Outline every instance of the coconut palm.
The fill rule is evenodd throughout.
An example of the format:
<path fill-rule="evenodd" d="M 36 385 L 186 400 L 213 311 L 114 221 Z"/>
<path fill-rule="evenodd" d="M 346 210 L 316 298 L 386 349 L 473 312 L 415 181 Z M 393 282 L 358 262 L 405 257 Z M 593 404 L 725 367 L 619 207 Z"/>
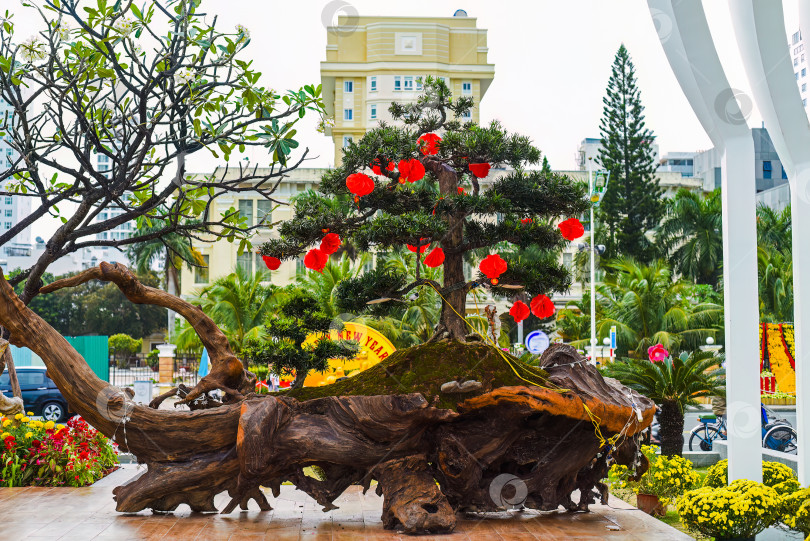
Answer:
<path fill-rule="evenodd" d="M 217 280 L 200 291 L 192 302 L 199 305 L 205 314 L 212 318 L 225 334 L 234 352 L 238 355 L 250 340 L 262 340 L 265 336 L 264 321 L 278 301 L 275 294 L 275 288 L 264 284 L 270 280 L 269 272 L 259 271 L 253 274 L 238 265 L 234 272 Z M 195 332 L 190 326 L 184 325 L 175 342 L 179 349 L 199 349 L 200 345 Z"/>
<path fill-rule="evenodd" d="M 682 188 L 667 204 L 667 213 L 656 234 L 657 242 L 676 272 L 696 283 L 716 286 L 722 273 L 723 246 L 722 235 L 722 208 L 719 188 L 706 197 Z"/>
<path fill-rule="evenodd" d="M 784 322 L 793 320 L 793 280 L 792 267 L 793 263 L 791 251 L 787 250 L 780 250 L 773 246 L 764 245 L 758 247 L 758 266 L 760 317 L 762 321 L 771 322 Z"/>
<path fill-rule="evenodd" d="M 661 344 L 671 351 L 694 350 L 704 343 L 707 337 L 715 337 L 723 319 L 723 307 L 717 304 L 699 301 L 694 293 L 694 285 L 686 281 L 674 278 L 672 271 L 666 263 L 660 260 L 648 265 L 640 264 L 628 257 L 601 263 L 607 271 L 604 282 L 597 287 L 600 308 L 604 316 L 597 321 L 597 332 L 600 339 L 608 336 L 611 327 L 616 326 L 619 352 L 636 351 L 635 356 L 639 356 L 654 344 Z M 578 348 L 586 345 L 574 343 Z"/>
<path fill-rule="evenodd" d="M 760 204 L 757 208 L 757 228 L 758 244 L 761 246 L 770 246 L 782 251 L 790 251 L 792 247 L 791 216 L 791 207 L 789 206 L 778 212 L 770 207 Z"/>
<path fill-rule="evenodd" d="M 681 455 L 683 446 L 684 413 L 686 406 L 697 404 L 696 399 L 700 397 L 724 395 L 725 371 L 721 367 L 724 361 L 724 355 L 715 356 L 710 352 L 703 352 L 698 350 L 690 354 L 685 352 L 677 356 L 671 356 L 662 361 L 655 362 L 645 359 L 636 359 L 626 358 L 608 365 L 605 369 L 604 373 L 652 400 L 662 408 L 659 416 L 660 426 L 661 452 L 665 455 Z"/>
<path fill-rule="evenodd" d="M 348 253 L 343 253 L 338 259 L 333 255 L 329 260 L 322 273 L 311 271 L 299 274 L 296 280 L 300 286 L 311 294 L 317 299 L 320 310 L 332 318 L 337 317 L 340 313 L 335 301 L 336 286 L 343 280 L 356 277 L 362 273 L 364 266 L 371 262 L 372 255 L 364 252 L 353 261 Z"/>

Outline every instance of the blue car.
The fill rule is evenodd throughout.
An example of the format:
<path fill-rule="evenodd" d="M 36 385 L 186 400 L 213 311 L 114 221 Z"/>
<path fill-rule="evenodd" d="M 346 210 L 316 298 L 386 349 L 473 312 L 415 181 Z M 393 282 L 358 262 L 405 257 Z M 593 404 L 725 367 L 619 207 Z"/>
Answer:
<path fill-rule="evenodd" d="M 69 411 L 67 402 L 53 381 L 48 378 L 44 367 L 17 367 L 16 371 L 26 412 L 33 412 L 33 416 L 42 416 L 46 421 L 63 422 L 69 418 Z M 14 396 L 11 388 L 9 374 L 7 370 L 0 375 L 0 391 L 7 396 Z"/>

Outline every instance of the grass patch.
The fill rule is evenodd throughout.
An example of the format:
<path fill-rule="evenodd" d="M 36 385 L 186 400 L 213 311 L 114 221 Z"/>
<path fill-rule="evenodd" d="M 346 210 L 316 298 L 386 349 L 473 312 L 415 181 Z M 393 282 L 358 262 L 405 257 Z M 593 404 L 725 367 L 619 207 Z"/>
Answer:
<path fill-rule="evenodd" d="M 497 349 L 485 344 L 466 344 L 455 341 L 442 341 L 399 350 L 376 365 L 354 376 L 332 384 L 318 387 L 308 387 L 276 393 L 290 396 L 302 401 L 329 396 L 367 396 L 396 394 L 421 393 L 428 401 L 433 402 L 433 397 L 439 397 L 436 407 L 456 410 L 457 404 L 471 397 L 483 394 L 499 387 L 529 385 L 516 374 Z M 522 377 L 542 385 L 546 382 L 547 372 L 524 363 L 507 353 L 503 353 Z M 441 385 L 452 380 L 475 380 L 482 383 L 482 390 L 465 393 L 444 394 L 440 390 Z"/>

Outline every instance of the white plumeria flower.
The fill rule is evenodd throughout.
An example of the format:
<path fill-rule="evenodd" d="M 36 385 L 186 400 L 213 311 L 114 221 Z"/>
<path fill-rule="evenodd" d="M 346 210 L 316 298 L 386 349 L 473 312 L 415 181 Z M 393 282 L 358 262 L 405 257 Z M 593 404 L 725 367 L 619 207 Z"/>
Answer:
<path fill-rule="evenodd" d="M 19 53 L 22 59 L 28 62 L 32 62 L 44 59 L 46 54 L 45 50 L 45 46 L 36 36 L 32 36 L 25 41 L 20 46 Z"/>
<path fill-rule="evenodd" d="M 240 42 L 244 40 L 245 41 L 249 40 L 251 35 L 249 30 L 243 25 L 237 24 L 235 28 L 237 34 L 240 35 Z"/>
<path fill-rule="evenodd" d="M 132 33 L 135 29 L 136 23 L 134 19 L 128 16 L 125 16 L 118 19 L 113 25 L 113 29 L 120 34 L 125 37 Z"/>
<path fill-rule="evenodd" d="M 67 24 L 61 23 L 56 29 L 56 33 L 60 41 L 69 41 L 71 36 L 72 29 Z"/>
<path fill-rule="evenodd" d="M 143 55 L 143 49 L 140 44 L 133 42 L 131 42 L 131 48 L 135 56 L 139 56 Z"/>
<path fill-rule="evenodd" d="M 177 71 L 174 76 L 176 84 L 183 85 L 189 84 L 193 81 L 195 77 L 195 73 L 193 69 L 189 67 L 185 67 L 187 68 L 182 68 Z"/>
<path fill-rule="evenodd" d="M 324 133 L 328 127 L 329 128 L 334 127 L 335 123 L 333 119 L 329 118 L 322 118 L 319 122 L 317 126 L 317 131 L 320 133 Z"/>

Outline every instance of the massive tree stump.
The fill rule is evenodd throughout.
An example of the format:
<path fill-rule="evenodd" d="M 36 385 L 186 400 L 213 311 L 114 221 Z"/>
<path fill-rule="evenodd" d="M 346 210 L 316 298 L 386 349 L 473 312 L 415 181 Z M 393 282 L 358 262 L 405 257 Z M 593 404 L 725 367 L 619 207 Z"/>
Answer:
<path fill-rule="evenodd" d="M 375 480 L 376 490 L 384 496 L 383 526 L 411 533 L 452 531 L 457 511 L 492 511 L 523 506 L 538 509 L 586 510 L 596 497 L 607 499 L 602 482 L 611 459 L 642 471 L 647 467 L 638 451 L 638 434 L 652 422 L 653 402 L 611 380 L 606 380 L 570 346 L 554 345 L 541 357 L 541 370 L 523 366 L 486 345 L 441 342 L 399 351 L 379 365 L 332 386 L 299 390 L 289 395 L 255 395 L 249 391 L 254 379 L 229 350 L 223 334 L 203 313 L 180 299 L 139 284 L 124 266 L 103 264 L 70 282 L 95 278 L 115 282 L 131 300 L 171 307 L 189 320 L 208 347 L 213 363 L 211 376 L 185 395 L 184 403 L 198 400 L 214 387 L 225 391 L 225 403 L 210 401 L 194 411 L 159 410 L 132 403 L 128 395 L 96 378 L 82 359 L 57 332 L 21 303 L 0 273 L 0 324 L 11 330 L 11 343 L 32 348 L 46 363 L 52 378 L 83 418 L 149 466 L 142 476 L 113 491 L 119 512 L 135 512 L 146 509 L 169 513 L 183 503 L 200 512 L 215 512 L 214 497 L 226 491 L 232 500 L 221 512 L 245 509 L 252 498 L 263 510 L 271 507 L 260 487 L 267 487 L 277 496 L 281 483 L 289 480 L 328 510 L 348 486 L 361 483 L 367 490 Z M 480 380 L 482 388 L 470 393 L 449 396 L 439 390 L 442 383 L 454 378 Z M 570 498 L 575 489 L 581 493 L 577 503 Z M 56 283 L 49 290 L 72 284 Z M 317 479 L 305 472 L 318 471 Z"/>

